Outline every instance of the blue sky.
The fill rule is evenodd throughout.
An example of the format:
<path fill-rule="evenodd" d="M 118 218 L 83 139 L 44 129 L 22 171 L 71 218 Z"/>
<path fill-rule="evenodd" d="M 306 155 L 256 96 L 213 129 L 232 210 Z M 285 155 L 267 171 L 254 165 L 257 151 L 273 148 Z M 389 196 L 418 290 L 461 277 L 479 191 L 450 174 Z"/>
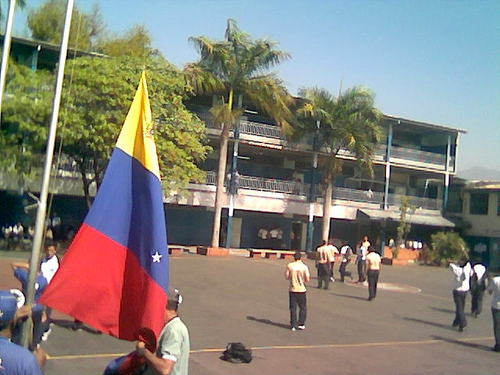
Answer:
<path fill-rule="evenodd" d="M 88 9 L 94 2 L 99 4 L 109 31 L 121 32 L 136 24 L 143 24 L 151 31 L 155 45 L 171 62 L 180 67 L 198 57 L 188 40 L 190 36 L 205 35 L 215 39 L 223 39 L 227 18 L 233 18 L 238 21 L 240 28 L 256 38 L 266 37 L 279 43 L 280 48 L 291 53 L 292 58 L 276 69 L 293 94 L 303 86 L 320 86 L 337 93 L 341 83 L 343 88 L 359 85 L 369 86 L 376 94 L 376 104 L 384 113 L 468 130 L 460 139 L 458 171 L 475 166 L 500 170 L 500 1 L 488 0 L 418 0 L 302 0 L 182 0 L 76 0 L 76 5 Z M 22 14 L 18 13 L 15 27 L 18 34 L 26 33 Z M 41 0 L 28 0 L 28 4 L 37 5 Z"/>

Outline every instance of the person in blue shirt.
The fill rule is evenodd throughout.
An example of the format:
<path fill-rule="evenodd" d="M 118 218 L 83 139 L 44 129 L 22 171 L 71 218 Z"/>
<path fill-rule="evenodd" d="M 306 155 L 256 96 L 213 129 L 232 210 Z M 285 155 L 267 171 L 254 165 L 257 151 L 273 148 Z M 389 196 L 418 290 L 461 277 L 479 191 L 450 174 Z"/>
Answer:
<path fill-rule="evenodd" d="M 30 346 L 30 350 L 34 350 L 39 345 L 42 340 L 43 335 L 49 327 L 44 305 L 38 303 L 38 301 L 46 287 L 48 286 L 48 281 L 42 274 L 38 274 L 35 284 L 35 290 L 34 303 L 32 306 L 33 334 L 33 341 Z M 22 288 L 22 292 L 26 295 L 27 291 L 29 274 L 28 269 L 24 268 L 22 263 L 13 262 L 11 265 L 14 271 L 14 276 L 21 282 Z M 17 339 L 17 335 L 15 334 L 14 342 L 19 343 Z"/>
<path fill-rule="evenodd" d="M 25 306 L 21 307 L 24 302 L 24 295 L 19 290 L 0 290 L 0 375 L 44 375 L 37 359 L 28 349 L 11 342 L 12 332 L 16 320 L 25 317 L 29 314 L 29 310 Z"/>

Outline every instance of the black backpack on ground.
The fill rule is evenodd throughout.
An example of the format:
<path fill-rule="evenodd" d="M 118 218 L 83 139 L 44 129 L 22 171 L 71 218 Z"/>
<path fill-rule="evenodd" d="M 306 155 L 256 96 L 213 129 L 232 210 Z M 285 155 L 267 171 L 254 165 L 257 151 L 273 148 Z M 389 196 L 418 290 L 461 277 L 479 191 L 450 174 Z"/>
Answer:
<path fill-rule="evenodd" d="M 235 343 L 230 343 L 226 346 L 226 350 L 222 353 L 221 359 L 233 363 L 248 363 L 252 361 L 252 353 L 251 349 L 246 348 L 242 343 L 237 342 Z"/>

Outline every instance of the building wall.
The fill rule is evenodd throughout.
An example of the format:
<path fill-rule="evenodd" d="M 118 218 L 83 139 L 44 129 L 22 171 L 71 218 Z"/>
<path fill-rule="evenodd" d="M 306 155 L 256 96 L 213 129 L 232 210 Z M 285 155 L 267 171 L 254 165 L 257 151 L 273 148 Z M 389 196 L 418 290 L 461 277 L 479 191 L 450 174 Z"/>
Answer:
<path fill-rule="evenodd" d="M 470 211 L 471 199 L 470 197 L 471 191 L 464 191 L 463 219 L 471 224 L 471 228 L 467 231 L 467 235 L 472 236 L 500 237 L 500 216 L 497 211 L 499 195 L 499 191 L 493 191 L 489 192 L 488 205 L 488 215 L 483 215 L 471 214 Z"/>

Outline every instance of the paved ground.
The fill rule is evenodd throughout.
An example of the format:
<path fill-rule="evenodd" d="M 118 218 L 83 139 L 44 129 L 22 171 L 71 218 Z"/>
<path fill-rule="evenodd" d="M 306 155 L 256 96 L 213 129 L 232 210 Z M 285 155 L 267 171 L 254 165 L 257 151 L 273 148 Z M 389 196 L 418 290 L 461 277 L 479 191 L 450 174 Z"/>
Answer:
<path fill-rule="evenodd" d="M 415 266 L 404 267 L 387 266 L 382 269 L 381 280 L 389 289 L 380 289 L 376 300 L 368 303 L 366 287 L 351 283 L 334 283 L 328 291 L 315 289 L 315 279 L 310 284 L 308 295 L 308 317 L 305 331 L 292 332 L 288 328 L 288 305 L 287 282 L 283 279 L 285 260 L 258 260 L 239 257 L 215 258 L 186 254 L 171 261 L 171 284 L 181 289 L 185 299 L 181 309 L 181 316 L 190 329 L 192 348 L 190 368 L 190 375 L 267 374 L 271 375 L 338 374 L 480 374 L 489 375 L 497 373 L 500 355 L 489 350 L 493 344 L 491 316 L 489 308 L 490 296 L 485 297 L 485 310 L 477 320 L 468 316 L 469 324 L 464 333 L 459 333 L 450 326 L 454 314 L 451 293 L 451 273 L 445 269 Z M 109 360 L 132 349 L 134 344 L 84 331 L 75 332 L 63 327 L 69 318 L 56 314 L 59 324 L 43 347 L 51 355 L 45 370 L 46 375 L 85 374 L 100 374 Z M 226 343 L 239 341 L 253 348 L 254 360 L 249 364 L 232 364 L 221 361 L 219 357 Z M 0 253 L 0 288 L 17 286 L 8 266 L 10 253 Z M 467 311 L 470 311 L 470 297 L 467 302 Z M 308 261 L 311 271 L 314 265 Z"/>

